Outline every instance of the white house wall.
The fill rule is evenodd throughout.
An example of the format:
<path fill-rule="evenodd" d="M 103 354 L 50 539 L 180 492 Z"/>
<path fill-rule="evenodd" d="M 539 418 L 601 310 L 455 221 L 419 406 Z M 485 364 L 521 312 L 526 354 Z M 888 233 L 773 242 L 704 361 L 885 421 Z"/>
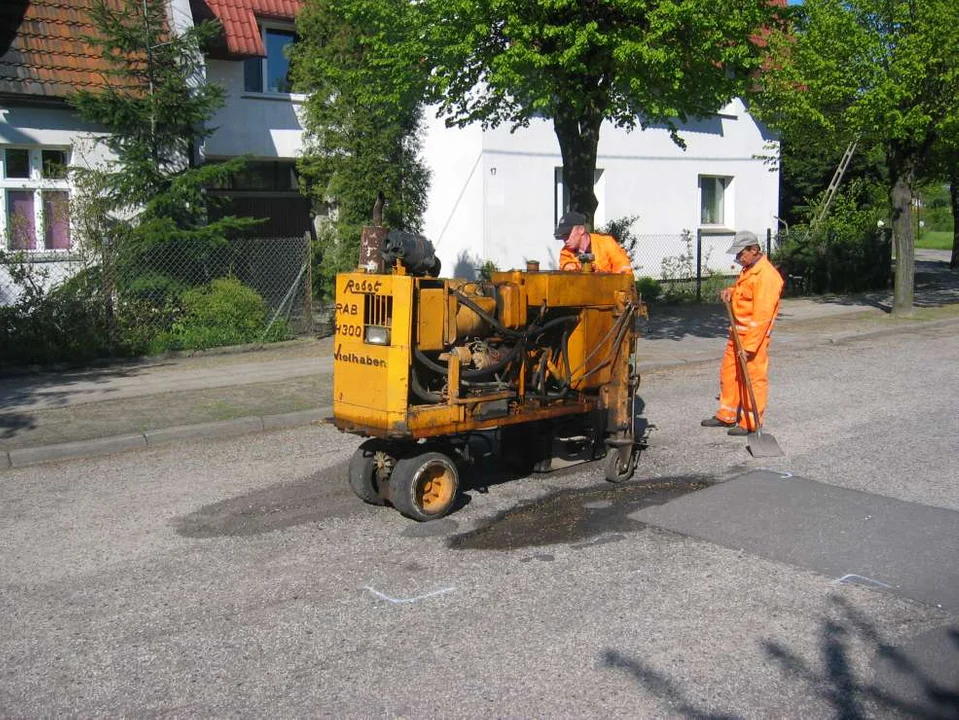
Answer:
<path fill-rule="evenodd" d="M 72 109 L 54 106 L 18 106 L 0 107 L 0 145 L 57 147 L 71 149 L 70 164 L 88 167 L 100 165 L 112 156 L 107 148 L 94 140 L 104 134 L 95 132 L 93 126 L 82 122 Z"/>
<path fill-rule="evenodd" d="M 749 116 L 740 102 L 735 100 L 723 113 L 703 121 L 689 123 L 680 133 L 688 145 L 685 151 L 674 144 L 663 127 L 628 133 L 604 123 L 599 142 L 596 225 L 627 216 L 640 216 L 632 231 L 638 236 L 662 236 L 641 239 L 636 259 L 641 275 L 659 276 L 663 259 L 687 251 L 679 236 L 688 229 L 694 239 L 700 227 L 699 175 L 732 177 L 726 196 L 726 216 L 723 225 L 704 228 L 703 247 L 710 270 L 730 272 L 730 258 L 724 254 L 732 234 L 739 229 L 750 229 L 763 238 L 768 227 L 775 230 L 778 207 L 778 173 L 770 172 L 759 156 L 768 153 L 769 138 Z M 558 207 L 554 177 L 562 162 L 551 122 L 539 121 L 513 134 L 505 126 L 484 132 L 445 129 L 442 121 L 429 116 L 423 154 L 433 173 L 424 233 L 434 241 L 446 275 L 459 258 L 469 256 L 475 266 L 489 259 L 502 269 L 525 267 L 526 260 L 539 260 L 543 269 L 556 268 L 560 244 L 552 236 Z M 482 177 L 482 196 L 475 205 L 454 199 L 461 191 L 474 198 L 478 188 L 477 173 Z M 469 183 L 463 181 L 475 163 Z"/>
<path fill-rule="evenodd" d="M 301 106 L 297 96 L 284 94 L 245 93 L 244 88 L 243 63 L 237 61 L 207 60 L 207 80 L 222 85 L 226 91 L 226 103 L 207 124 L 216 131 L 205 143 L 205 156 L 220 158 L 248 154 L 260 159 L 293 159 L 301 154 L 303 131 L 298 115 Z"/>

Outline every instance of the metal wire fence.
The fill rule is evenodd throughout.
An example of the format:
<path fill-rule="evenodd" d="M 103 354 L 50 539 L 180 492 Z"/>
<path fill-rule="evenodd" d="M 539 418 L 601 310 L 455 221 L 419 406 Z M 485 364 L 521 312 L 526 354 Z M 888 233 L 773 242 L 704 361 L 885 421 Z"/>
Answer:
<path fill-rule="evenodd" d="M 686 230 L 672 234 L 652 234 L 632 235 L 625 239 L 624 245 L 632 257 L 635 273 L 642 286 L 660 293 L 668 299 L 694 298 L 698 300 L 711 300 L 741 270 L 727 252 L 735 233 L 728 230 L 702 230 L 694 231 Z M 767 254 L 774 246 L 774 236 L 767 230 L 765 238 L 759 237 Z"/>
<path fill-rule="evenodd" d="M 298 237 L 242 238 L 224 243 L 206 244 L 173 240 L 150 245 L 102 246 L 67 252 L 0 252 L 0 338 L 6 346 L 0 359 L 8 362 L 59 359 L 56 352 L 38 353 L 37 345 L 57 346 L 57 339 L 84 333 L 83 342 L 89 354 L 135 354 L 282 339 L 313 331 L 311 239 L 308 234 Z"/>

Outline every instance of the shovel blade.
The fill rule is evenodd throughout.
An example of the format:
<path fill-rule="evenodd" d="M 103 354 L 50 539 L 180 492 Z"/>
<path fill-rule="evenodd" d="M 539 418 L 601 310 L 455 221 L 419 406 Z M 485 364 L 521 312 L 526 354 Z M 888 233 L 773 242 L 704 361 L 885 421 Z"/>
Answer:
<path fill-rule="evenodd" d="M 776 457 L 785 456 L 776 439 L 771 434 L 764 432 L 758 431 L 749 434 L 747 440 L 747 448 L 753 457 Z"/>

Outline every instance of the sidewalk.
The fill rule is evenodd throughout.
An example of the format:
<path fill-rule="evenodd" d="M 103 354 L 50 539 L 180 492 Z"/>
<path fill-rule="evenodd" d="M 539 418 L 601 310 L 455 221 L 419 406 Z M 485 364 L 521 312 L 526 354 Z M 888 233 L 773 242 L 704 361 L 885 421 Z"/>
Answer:
<path fill-rule="evenodd" d="M 332 415 L 332 338 L 298 340 L 258 349 L 240 348 L 114 364 L 89 370 L 14 375 L 0 380 L 0 469 L 65 458 L 108 453 L 197 438 L 225 436 L 319 422 Z M 916 315 L 908 319 L 893 319 L 888 313 L 892 295 L 887 292 L 851 297 L 784 298 L 775 332 L 775 346 L 810 346 L 875 333 L 898 332 L 918 324 L 959 324 L 959 274 L 948 271 L 948 251 L 917 251 Z M 654 306 L 640 346 L 642 372 L 700 362 L 718 362 L 723 352 L 729 324 L 721 305 Z"/>

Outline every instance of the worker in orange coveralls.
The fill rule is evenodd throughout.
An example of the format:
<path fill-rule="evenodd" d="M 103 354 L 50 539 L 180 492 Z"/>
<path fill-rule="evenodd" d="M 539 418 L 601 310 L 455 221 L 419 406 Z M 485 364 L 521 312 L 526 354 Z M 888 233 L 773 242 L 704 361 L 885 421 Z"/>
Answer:
<path fill-rule="evenodd" d="M 727 253 L 734 255 L 742 269 L 734 285 L 723 290 L 721 296 L 724 302 L 731 302 L 735 323 L 734 331 L 738 333 L 746 358 L 747 373 L 752 383 L 760 424 L 766 407 L 768 388 L 768 348 L 773 325 L 778 312 L 783 283 L 781 275 L 763 254 L 757 236 L 751 231 L 739 231 Z M 720 389 L 719 408 L 714 417 L 702 421 L 701 425 L 707 427 L 727 427 L 729 435 L 744 436 L 756 429 L 748 394 L 739 374 L 734 343 L 730 336 L 720 368 Z"/>
<path fill-rule="evenodd" d="M 579 255 L 588 253 L 593 255 L 592 270 L 596 272 L 617 273 L 632 273 L 632 266 L 629 256 L 613 236 L 587 231 L 585 215 L 575 211 L 569 211 L 562 216 L 554 234 L 555 238 L 564 240 L 564 246 L 560 254 L 559 265 L 561 270 L 579 272 L 583 268 Z"/>

